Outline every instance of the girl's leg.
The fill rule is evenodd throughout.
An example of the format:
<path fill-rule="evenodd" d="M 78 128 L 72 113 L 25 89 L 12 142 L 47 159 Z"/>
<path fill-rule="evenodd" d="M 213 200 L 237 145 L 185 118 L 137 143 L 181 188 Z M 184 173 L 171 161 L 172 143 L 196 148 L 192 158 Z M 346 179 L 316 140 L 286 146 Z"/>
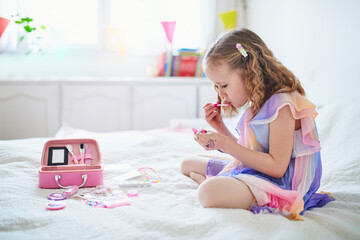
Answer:
<path fill-rule="evenodd" d="M 205 181 L 203 181 L 199 187 L 198 193 L 200 202 L 203 207 L 229 208 L 246 209 L 250 209 L 252 204 L 255 202 L 255 198 L 248 186 L 242 182 L 238 180 L 231 177 L 224 177 L 220 176 L 210 178 Z"/>
<path fill-rule="evenodd" d="M 199 174 L 195 172 L 190 172 L 190 178 L 199 184 L 200 184 L 204 181 L 206 180 L 206 175 Z"/>
<path fill-rule="evenodd" d="M 205 179 L 206 181 L 206 167 L 207 169 L 208 158 L 197 156 L 192 156 L 194 157 L 189 157 L 183 160 L 181 164 L 180 169 L 181 173 L 189 177 L 199 184 L 201 184 Z"/>

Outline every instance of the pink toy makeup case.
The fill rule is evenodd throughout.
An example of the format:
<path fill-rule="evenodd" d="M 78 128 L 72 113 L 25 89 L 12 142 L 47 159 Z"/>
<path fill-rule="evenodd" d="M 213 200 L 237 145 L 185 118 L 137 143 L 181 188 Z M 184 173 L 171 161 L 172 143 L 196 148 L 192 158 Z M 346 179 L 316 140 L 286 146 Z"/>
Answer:
<path fill-rule="evenodd" d="M 103 184 L 103 170 L 101 166 L 101 155 L 97 141 L 93 139 L 59 139 L 55 140 L 51 140 L 45 143 L 42 153 L 41 166 L 39 172 L 39 188 L 66 188 L 75 185 L 82 187 L 92 187 Z"/>

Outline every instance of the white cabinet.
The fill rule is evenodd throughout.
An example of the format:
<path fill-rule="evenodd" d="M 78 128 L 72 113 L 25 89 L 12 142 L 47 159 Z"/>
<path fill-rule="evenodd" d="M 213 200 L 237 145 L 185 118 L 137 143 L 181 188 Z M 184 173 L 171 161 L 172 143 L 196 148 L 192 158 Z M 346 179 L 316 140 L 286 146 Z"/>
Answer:
<path fill-rule="evenodd" d="M 194 118 L 203 116 L 202 106 L 207 102 L 217 100 L 211 82 L 205 79 L 193 78 L 174 78 L 96 79 L 80 78 L 76 79 L 68 78 L 61 79 L 53 78 L 54 79 L 0 80 L 0 139 L 13 139 L 33 137 L 53 137 L 58 130 L 63 125 L 90 131 L 105 132 L 127 130 L 142 130 L 168 127 L 171 119 L 180 118 Z"/>
<path fill-rule="evenodd" d="M 16 82 L 14 83 L 0 83 L 0 139 L 11 139 L 37 137 L 42 137 L 53 136 L 60 126 L 59 117 L 60 112 L 59 107 L 59 88 L 57 84 L 44 84 Z"/>
<path fill-rule="evenodd" d="M 106 84 L 94 83 L 82 84 L 78 83 L 74 84 L 68 83 L 64 83 L 62 87 L 62 124 L 73 127 L 94 131 L 103 132 L 124 130 L 131 128 L 131 109 L 130 105 L 131 101 L 130 86 L 122 86 L 118 84 Z"/>
<path fill-rule="evenodd" d="M 197 104 L 196 93 L 196 86 L 188 85 L 190 86 L 174 85 L 170 86 L 166 85 L 154 85 L 149 86 L 134 86 L 134 98 L 133 127 L 135 129 L 148 129 L 165 127 L 169 126 L 170 120 L 174 118 L 192 118 L 196 117 L 196 108 Z"/>

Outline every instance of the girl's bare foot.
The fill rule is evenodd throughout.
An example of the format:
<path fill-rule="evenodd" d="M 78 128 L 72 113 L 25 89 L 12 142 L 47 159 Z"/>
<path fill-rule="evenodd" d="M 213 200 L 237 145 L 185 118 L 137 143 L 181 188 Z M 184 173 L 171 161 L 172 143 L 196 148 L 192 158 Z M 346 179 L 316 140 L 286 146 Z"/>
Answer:
<path fill-rule="evenodd" d="M 191 180 L 192 179 L 199 184 L 200 184 L 207 179 L 206 178 L 204 175 L 199 174 L 195 172 L 190 172 L 189 177 L 190 175 Z"/>

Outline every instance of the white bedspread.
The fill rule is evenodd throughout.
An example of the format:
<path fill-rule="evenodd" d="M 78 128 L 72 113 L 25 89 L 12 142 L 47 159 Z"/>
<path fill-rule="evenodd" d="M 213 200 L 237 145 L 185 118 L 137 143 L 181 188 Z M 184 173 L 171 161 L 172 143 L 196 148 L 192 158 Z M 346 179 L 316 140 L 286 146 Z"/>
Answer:
<path fill-rule="evenodd" d="M 179 165 L 183 158 L 190 154 L 221 154 L 217 152 L 205 152 L 193 139 L 190 129 L 163 129 L 151 131 L 131 131 L 112 133 L 93 133 L 71 128 L 64 128 L 57 134 L 58 138 L 75 138 L 90 137 L 96 139 L 100 145 L 104 169 L 104 184 L 117 190 L 117 183 L 113 178 L 120 175 L 119 171 L 110 169 L 111 165 L 130 164 L 134 168 L 146 166 L 156 169 L 161 177 L 161 182 L 146 189 L 139 189 L 139 197 L 132 200 L 132 205 L 109 209 L 86 206 L 76 199 L 68 199 L 66 208 L 58 211 L 49 211 L 45 209 L 46 197 L 49 193 L 63 191 L 59 190 L 38 188 L 38 172 L 43 144 L 49 139 L 39 138 L 5 141 L 0 141 L 0 239 L 180 239 L 360 239 L 360 107 L 349 102 L 331 104 L 320 110 L 317 122 L 322 145 L 323 175 L 320 190 L 330 192 L 336 200 L 322 208 L 312 209 L 303 215 L 305 221 L 291 221 L 282 216 L 265 214 L 255 215 L 249 211 L 236 209 L 207 209 L 200 206 L 197 197 L 197 184 L 179 172 Z"/>

